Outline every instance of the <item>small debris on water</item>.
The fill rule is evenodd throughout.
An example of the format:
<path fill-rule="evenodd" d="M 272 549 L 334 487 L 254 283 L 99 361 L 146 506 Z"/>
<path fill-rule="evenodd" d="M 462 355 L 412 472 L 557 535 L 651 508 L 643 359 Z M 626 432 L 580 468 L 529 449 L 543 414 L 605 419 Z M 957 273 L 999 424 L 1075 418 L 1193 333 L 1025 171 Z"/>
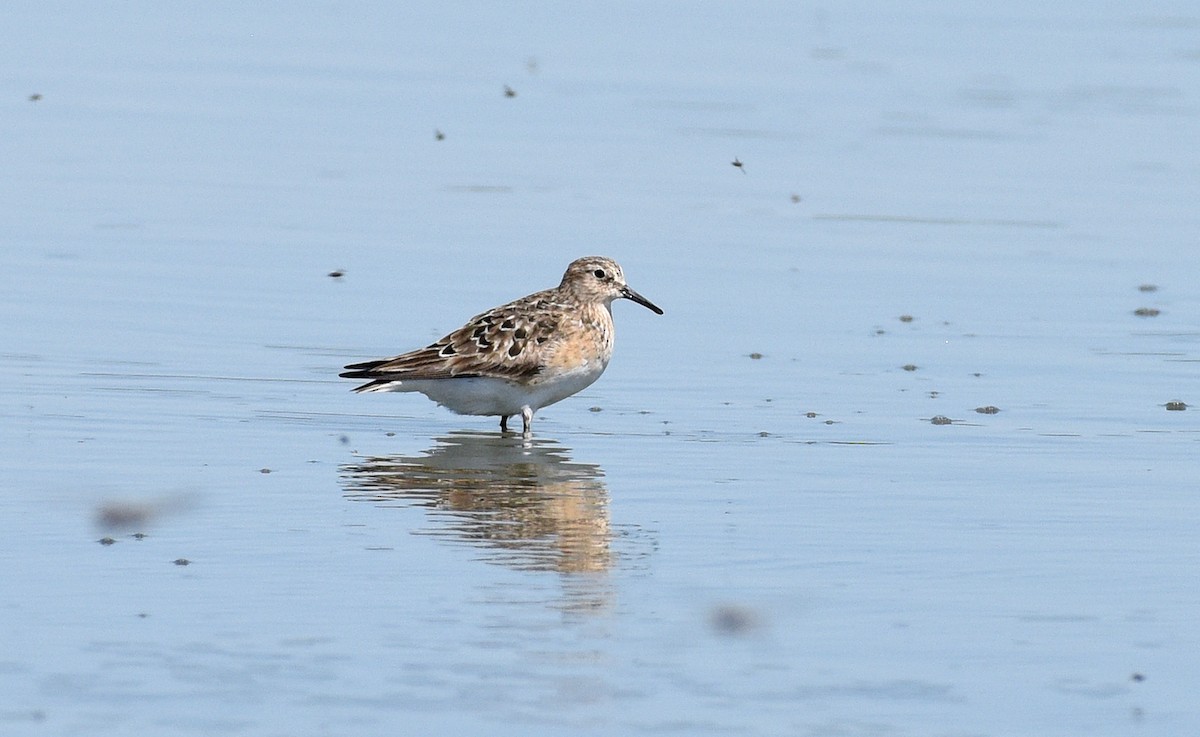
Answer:
<path fill-rule="evenodd" d="M 106 546 L 113 545 L 116 541 L 114 538 L 105 536 L 97 541 L 102 545 Z"/>
<path fill-rule="evenodd" d="M 1160 310 L 1156 308 L 1142 307 L 1134 310 L 1133 314 L 1140 317 L 1155 317 L 1161 314 Z"/>
<path fill-rule="evenodd" d="M 987 414 L 991 415 L 999 413 L 1001 411 L 998 407 L 990 405 L 975 408 L 975 412 L 982 414 Z"/>
<path fill-rule="evenodd" d="M 1135 682 L 1141 682 L 1145 681 L 1145 675 L 1139 672 L 1134 672 L 1131 676 L 1131 680 Z"/>
<path fill-rule="evenodd" d="M 1154 292 L 1158 291 L 1158 286 L 1154 284 L 1146 283 L 1139 285 L 1138 290 L 1145 293 Z"/>
<path fill-rule="evenodd" d="M 805 413 L 805 417 L 810 418 L 815 418 L 819 415 L 814 411 L 809 411 Z"/>
<path fill-rule="evenodd" d="M 749 354 L 749 358 L 756 360 L 762 359 L 764 356 L 764 354 L 757 352 L 753 352 Z"/>
<path fill-rule="evenodd" d="M 901 367 L 904 371 L 913 372 L 919 368 L 914 364 L 906 364 Z"/>
<path fill-rule="evenodd" d="M 744 163 L 740 159 L 736 158 L 731 162 L 731 165 L 740 170 L 744 174 L 746 173 L 744 167 Z"/>
<path fill-rule="evenodd" d="M 109 500 L 100 504 L 95 511 L 95 523 L 105 532 L 119 531 L 144 533 L 145 529 L 169 513 L 184 511 L 192 506 L 192 500 L 183 495 L 166 495 L 157 498 L 138 500 Z"/>
<path fill-rule="evenodd" d="M 273 471 L 269 468 L 265 467 L 258 471 L 262 474 L 269 474 Z"/>
<path fill-rule="evenodd" d="M 790 199 L 793 204 L 799 204 L 802 200 L 801 195 L 793 193 L 790 197 Z"/>
<path fill-rule="evenodd" d="M 914 317 L 912 315 L 904 314 L 899 317 L 899 320 L 904 323 L 910 323 L 914 321 Z"/>
<path fill-rule="evenodd" d="M 601 412 L 602 408 L 599 406 L 594 406 L 589 408 L 589 411 L 595 413 Z"/>
<path fill-rule="evenodd" d="M 504 96 L 507 98 L 514 98 L 517 96 L 517 92 L 514 89 L 507 85 L 505 85 L 504 90 Z"/>
<path fill-rule="evenodd" d="M 762 431 L 758 433 L 758 436 L 762 438 L 770 437 L 770 433 L 766 431 Z"/>
<path fill-rule="evenodd" d="M 173 561 L 173 564 L 180 566 L 185 566 L 190 565 L 190 560 L 183 558 L 178 558 Z"/>
<path fill-rule="evenodd" d="M 743 606 L 726 604 L 715 607 L 710 616 L 710 624 L 717 633 L 725 635 L 739 635 L 746 634 L 760 628 L 762 624 L 761 618 L 752 610 Z"/>
<path fill-rule="evenodd" d="M 1187 409 L 1187 406 L 1185 402 L 1177 400 L 1173 400 L 1165 403 L 1165 408 L 1169 411 L 1183 411 Z"/>
<path fill-rule="evenodd" d="M 435 129 L 435 141 L 441 141 L 445 139 L 445 134 L 439 129 Z"/>
<path fill-rule="evenodd" d="M 155 511 L 151 505 L 125 502 L 110 502 L 101 506 L 97 511 L 97 523 L 102 527 L 109 529 L 125 529 L 143 526 L 153 515 Z"/>
<path fill-rule="evenodd" d="M 39 101 L 43 99 L 43 95 L 39 93 L 34 93 L 29 96 L 28 101 L 35 102 Z"/>
<path fill-rule="evenodd" d="M 952 419 L 945 416 L 940 415 L 936 415 L 930 419 L 931 424 L 938 425 L 949 425 L 953 423 Z"/>
<path fill-rule="evenodd" d="M 328 276 L 335 279 L 341 279 L 345 274 L 344 270 L 337 269 L 328 273 Z"/>

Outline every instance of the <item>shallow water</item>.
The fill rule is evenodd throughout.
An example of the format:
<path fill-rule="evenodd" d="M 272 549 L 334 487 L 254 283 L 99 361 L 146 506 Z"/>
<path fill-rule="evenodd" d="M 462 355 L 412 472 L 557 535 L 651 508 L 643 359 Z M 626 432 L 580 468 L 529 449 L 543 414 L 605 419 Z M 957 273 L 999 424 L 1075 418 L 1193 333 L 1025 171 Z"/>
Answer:
<path fill-rule="evenodd" d="M 983 10 L 928 3 L 817 9 L 786 4 L 574 7 L 296 8 L 286 14 L 242 7 L 55 13 L 33 3 L 10 7 L 0 146 L 9 176 L 0 180 L 0 317 L 7 333 L 0 355 L 0 557 L 6 593 L 0 612 L 0 730 L 7 734 L 742 734 L 1186 734 L 1200 726 L 1196 469 L 1200 262 L 1196 260 L 1200 15 L 1167 2 L 1124 8 L 1021 3 Z M 605 377 L 583 393 L 539 413 L 532 439 L 498 435 L 492 419 L 454 416 L 416 396 L 354 396 L 335 374 L 343 364 L 420 346 L 489 306 L 556 283 L 567 261 L 590 252 L 612 255 L 664 316 L 618 302 L 618 351 Z"/>

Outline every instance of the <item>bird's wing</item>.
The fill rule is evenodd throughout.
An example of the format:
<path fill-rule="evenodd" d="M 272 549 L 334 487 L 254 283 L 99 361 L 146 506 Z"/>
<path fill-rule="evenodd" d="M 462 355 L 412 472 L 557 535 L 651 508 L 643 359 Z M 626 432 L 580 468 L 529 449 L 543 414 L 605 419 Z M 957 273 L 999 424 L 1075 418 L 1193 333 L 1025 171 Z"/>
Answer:
<path fill-rule="evenodd" d="M 555 302 L 549 289 L 489 310 L 472 318 L 468 323 L 427 347 L 390 358 L 348 365 L 341 377 L 369 379 L 379 383 L 398 380 L 421 380 L 463 377 L 490 377 L 521 381 L 531 379 L 542 370 L 548 346 L 553 344 L 567 314 L 567 307 Z"/>

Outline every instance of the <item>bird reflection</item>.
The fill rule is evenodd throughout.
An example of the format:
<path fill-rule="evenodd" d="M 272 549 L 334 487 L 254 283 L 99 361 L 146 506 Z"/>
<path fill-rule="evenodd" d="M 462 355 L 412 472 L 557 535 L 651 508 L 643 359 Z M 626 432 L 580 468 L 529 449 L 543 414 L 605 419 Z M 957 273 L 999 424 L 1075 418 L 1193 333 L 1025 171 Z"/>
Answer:
<path fill-rule="evenodd" d="M 571 461 L 568 449 L 551 440 L 506 434 L 458 432 L 436 439 L 436 444 L 418 456 L 367 456 L 340 469 L 347 498 L 374 503 L 424 507 L 439 526 L 433 533 L 484 548 L 488 560 L 522 570 L 548 570 L 566 574 L 606 572 L 612 561 L 608 496 L 599 466 Z"/>

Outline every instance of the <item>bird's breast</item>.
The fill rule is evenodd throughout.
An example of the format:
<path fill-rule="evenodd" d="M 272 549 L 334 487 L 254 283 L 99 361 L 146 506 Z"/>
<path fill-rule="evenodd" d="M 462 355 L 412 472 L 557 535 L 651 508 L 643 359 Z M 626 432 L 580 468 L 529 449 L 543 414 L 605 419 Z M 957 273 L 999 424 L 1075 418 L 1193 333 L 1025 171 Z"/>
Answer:
<path fill-rule="evenodd" d="M 541 374 L 586 372 L 599 375 L 606 367 L 612 355 L 614 334 L 612 321 L 606 310 L 587 311 L 560 330 L 559 339 L 548 353 Z"/>

